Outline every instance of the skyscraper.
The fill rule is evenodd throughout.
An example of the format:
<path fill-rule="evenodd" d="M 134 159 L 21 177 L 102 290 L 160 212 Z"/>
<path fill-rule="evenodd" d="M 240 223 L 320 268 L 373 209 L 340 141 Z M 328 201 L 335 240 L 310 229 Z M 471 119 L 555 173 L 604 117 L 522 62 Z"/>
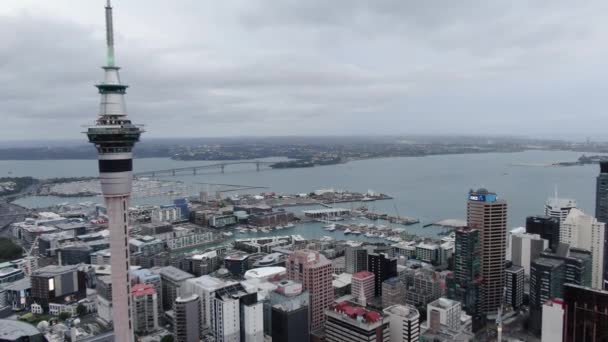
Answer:
<path fill-rule="evenodd" d="M 202 329 L 200 296 L 193 294 L 186 297 L 178 297 L 175 299 L 174 312 L 175 316 L 174 333 L 176 342 L 198 342 L 202 337 Z"/>
<path fill-rule="evenodd" d="M 110 233 L 110 244 L 113 291 L 112 297 L 114 329 L 115 339 L 119 341 L 134 341 L 133 328 L 131 315 L 130 300 L 131 285 L 129 279 L 128 212 L 127 213 L 132 185 L 132 149 L 135 143 L 139 141 L 140 135 L 143 131 L 140 127 L 131 123 L 127 116 L 124 96 L 127 86 L 121 83 L 119 73 L 119 67 L 115 66 L 114 55 L 112 12 L 110 0 L 105 8 L 107 49 L 107 65 L 103 67 L 104 71 L 104 80 L 101 84 L 97 85 L 101 98 L 100 110 L 95 125 L 88 128 L 87 133 L 89 142 L 94 143 L 98 153 L 98 163 L 100 175 L 101 189 L 104 196 L 109 220 L 108 225 Z"/>
<path fill-rule="evenodd" d="M 397 259 L 388 257 L 388 255 L 384 253 L 369 253 L 368 256 L 368 271 L 374 274 L 375 276 L 374 296 L 378 297 L 382 295 L 382 283 L 386 280 L 393 277 L 397 276 Z"/>
<path fill-rule="evenodd" d="M 153 285 L 137 284 L 132 287 L 133 313 L 133 321 L 134 329 L 136 332 L 145 334 L 158 329 L 158 302 L 156 290 Z"/>
<path fill-rule="evenodd" d="M 383 310 L 384 314 L 388 316 L 389 320 L 390 338 L 390 342 L 418 342 L 420 333 L 419 319 L 420 317 L 418 310 L 412 305 L 404 305 L 396 304 L 388 307 Z"/>
<path fill-rule="evenodd" d="M 543 239 L 547 240 L 549 243 L 549 247 L 554 250 L 556 249 L 559 242 L 559 231 L 560 221 L 557 217 L 541 216 L 531 216 L 526 218 L 526 233 L 531 234 L 538 234 Z"/>
<path fill-rule="evenodd" d="M 598 290 L 571 284 L 564 285 L 564 305 L 566 309 L 565 320 L 564 324 L 565 328 L 564 341 L 606 341 L 608 338 L 608 291 Z"/>
<path fill-rule="evenodd" d="M 537 234 L 521 233 L 511 234 L 511 260 L 514 265 L 523 267 L 525 276 L 529 276 L 530 272 L 530 263 L 539 257 L 540 253 L 544 251 L 549 246 L 549 242 Z"/>
<path fill-rule="evenodd" d="M 523 304 L 524 286 L 524 271 L 523 267 L 515 265 L 511 265 L 506 271 L 505 287 L 506 289 L 505 304 L 510 306 L 515 309 L 519 308 Z"/>
<path fill-rule="evenodd" d="M 542 313 L 542 307 L 545 302 L 552 298 L 562 298 L 565 275 L 565 264 L 563 260 L 540 257 L 531 264 L 530 285 L 530 321 L 529 326 L 531 331 L 537 335 L 541 335 Z"/>
<path fill-rule="evenodd" d="M 351 289 L 351 293 L 354 299 L 358 301 L 360 305 L 366 306 L 367 301 L 374 299 L 374 274 L 368 271 L 362 271 L 356 273 L 352 275 Z"/>
<path fill-rule="evenodd" d="M 480 189 L 476 191 L 470 190 L 467 205 L 467 222 L 470 227 L 479 230 L 481 253 L 480 274 L 482 278 L 481 289 L 481 295 L 482 311 L 486 314 L 496 313 L 502 301 L 503 289 L 505 282 L 506 229 L 507 225 L 507 205 L 506 201 L 498 199 L 497 195 L 485 189 Z"/>
<path fill-rule="evenodd" d="M 608 224 L 608 161 L 604 161 L 600 163 L 600 173 L 597 178 L 596 183 L 596 206 L 595 215 L 598 221 Z M 608 234 L 606 234 L 604 238 L 604 285 L 604 289 L 608 289 Z"/>
<path fill-rule="evenodd" d="M 456 300 L 461 302 L 466 313 L 472 316 L 473 322 L 473 330 L 476 331 L 482 326 L 484 321 L 481 314 L 480 290 L 481 278 L 481 250 L 479 238 L 479 230 L 467 227 L 463 227 L 456 230 L 455 237 L 454 270 L 452 277 L 448 278 L 447 282 L 448 286 L 448 298 Z"/>
<path fill-rule="evenodd" d="M 571 199 L 564 198 L 560 198 L 556 196 L 548 198 L 545 205 L 545 215 L 549 217 L 557 218 L 561 224 L 565 220 L 569 213 L 571 209 L 577 208 L 577 204 L 575 200 Z"/>
<path fill-rule="evenodd" d="M 603 289 L 604 257 L 605 223 L 599 221 L 590 215 L 588 215 L 577 209 L 572 209 L 565 220 L 562 223 L 560 227 L 560 242 L 569 244 L 571 247 L 578 248 L 590 251 L 592 255 L 592 274 L 591 287 L 598 289 Z"/>
<path fill-rule="evenodd" d="M 310 342 L 309 323 L 309 295 L 307 291 L 303 291 L 301 284 L 290 281 L 283 281 L 278 284 L 277 289 L 269 294 L 270 300 L 264 304 L 270 306 L 271 316 L 271 334 L 273 341 Z"/>
<path fill-rule="evenodd" d="M 362 271 L 367 270 L 367 254 L 373 252 L 374 246 L 359 246 L 347 245 L 345 248 L 345 268 L 347 273 L 353 274 Z"/>
<path fill-rule="evenodd" d="M 310 297 L 310 332 L 314 331 L 322 327 L 325 321 L 325 309 L 329 308 L 334 299 L 333 286 L 332 288 L 333 275 L 332 263 L 317 251 L 307 250 L 298 250 L 289 256 L 287 264 L 287 269 L 288 279 L 293 280 L 302 284 L 304 290 L 308 290 Z"/>

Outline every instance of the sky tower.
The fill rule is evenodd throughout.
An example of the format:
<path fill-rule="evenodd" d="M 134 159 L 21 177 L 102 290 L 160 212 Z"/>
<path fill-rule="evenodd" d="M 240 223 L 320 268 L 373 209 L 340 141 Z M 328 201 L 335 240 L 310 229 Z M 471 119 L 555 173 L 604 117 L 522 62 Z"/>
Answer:
<path fill-rule="evenodd" d="M 105 201 L 109 220 L 111 263 L 112 295 L 113 317 L 115 337 L 115 341 L 133 341 L 134 337 L 130 306 L 131 302 L 130 295 L 128 233 L 128 213 L 129 201 L 132 188 L 132 149 L 143 131 L 140 126 L 134 125 L 127 117 L 124 96 L 127 86 L 120 83 L 119 67 L 115 66 L 113 40 L 112 7 L 108 0 L 105 12 L 107 47 L 107 63 L 104 67 L 104 81 L 96 86 L 101 96 L 100 109 L 95 125 L 89 127 L 86 133 L 90 142 L 94 144 L 98 152 L 98 161 L 100 176 L 101 188 Z"/>

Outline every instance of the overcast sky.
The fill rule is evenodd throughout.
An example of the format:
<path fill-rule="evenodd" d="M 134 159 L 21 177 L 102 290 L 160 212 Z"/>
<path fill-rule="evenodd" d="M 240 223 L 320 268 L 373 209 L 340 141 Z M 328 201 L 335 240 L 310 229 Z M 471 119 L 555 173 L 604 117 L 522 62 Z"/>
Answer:
<path fill-rule="evenodd" d="M 429 134 L 511 134 L 550 137 L 588 136 L 608 141 L 608 73 L 606 63 L 608 56 L 608 1 L 528 1 L 284 0 L 114 0 L 116 59 L 124 82 L 128 84 L 127 105 L 132 120 L 147 125 L 148 137 L 268 135 Z M 101 79 L 105 53 L 103 0 L 1 0 L 0 19 L 0 140 L 81 138 L 82 125 L 92 123 L 97 113 L 99 97 L 93 85 Z"/>

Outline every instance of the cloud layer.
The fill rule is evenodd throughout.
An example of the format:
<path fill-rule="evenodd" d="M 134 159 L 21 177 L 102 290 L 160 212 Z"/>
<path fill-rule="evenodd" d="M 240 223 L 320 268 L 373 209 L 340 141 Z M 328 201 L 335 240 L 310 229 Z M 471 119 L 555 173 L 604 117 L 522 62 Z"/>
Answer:
<path fill-rule="evenodd" d="M 129 84 L 128 109 L 134 121 L 146 124 L 150 137 L 188 136 L 466 133 L 539 135 L 549 137 L 592 136 L 602 140 L 607 122 L 605 95 L 608 21 L 604 20 L 608 4 L 602 0 L 574 4 L 567 1 L 533 1 L 527 2 L 359 0 L 207 1 L 185 0 L 177 1 L 131 0 L 114 2 L 117 54 L 123 80 Z M 78 138 L 82 125 L 93 121 L 99 98 L 93 85 L 101 78 L 104 55 L 103 1 L 57 0 L 53 1 L 5 0 L 0 11 L 0 112 L 0 140 L 35 138 Z"/>

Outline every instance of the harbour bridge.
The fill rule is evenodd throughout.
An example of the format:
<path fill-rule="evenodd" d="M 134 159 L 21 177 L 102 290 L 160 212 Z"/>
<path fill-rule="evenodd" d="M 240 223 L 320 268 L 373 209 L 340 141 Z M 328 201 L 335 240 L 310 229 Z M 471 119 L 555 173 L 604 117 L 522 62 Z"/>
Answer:
<path fill-rule="evenodd" d="M 198 171 L 211 170 L 218 170 L 224 174 L 226 167 L 234 165 L 255 165 L 256 171 L 260 171 L 263 168 L 267 168 L 276 162 L 258 161 L 253 161 L 244 161 L 224 162 L 204 165 L 196 166 L 183 167 L 159 170 L 138 172 L 133 174 L 134 178 L 149 177 L 174 176 L 179 175 L 188 175 L 186 174 L 196 175 Z"/>

